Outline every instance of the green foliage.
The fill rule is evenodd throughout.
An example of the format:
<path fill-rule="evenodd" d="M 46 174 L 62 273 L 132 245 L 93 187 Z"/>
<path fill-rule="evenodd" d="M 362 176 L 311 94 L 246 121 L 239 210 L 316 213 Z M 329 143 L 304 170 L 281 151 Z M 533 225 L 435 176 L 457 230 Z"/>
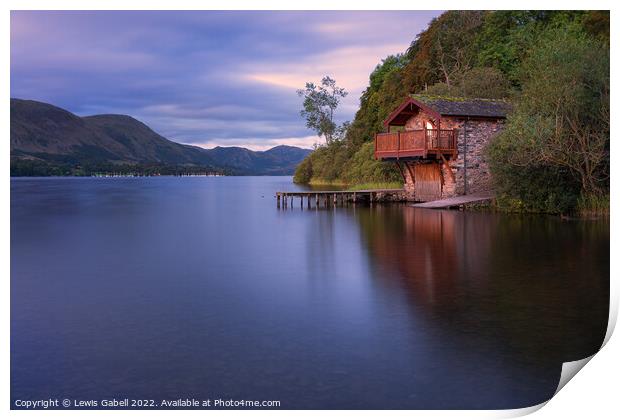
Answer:
<path fill-rule="evenodd" d="M 610 37 L 610 11 L 600 10 L 598 11 L 591 11 L 586 14 L 583 19 L 583 26 L 587 33 L 592 36 L 601 41 L 608 46 Z"/>
<path fill-rule="evenodd" d="M 534 213 L 564 213 L 573 207 L 579 196 L 579 188 L 572 182 L 568 173 L 557 168 L 549 168 L 542 166 L 518 167 L 502 165 L 500 152 L 496 155 L 491 156 L 491 169 L 496 185 L 496 199 L 497 205 L 501 210 Z"/>
<path fill-rule="evenodd" d="M 463 96 L 471 97 L 497 99 L 508 98 L 510 85 L 504 74 L 499 70 L 492 67 L 476 67 L 464 73 L 462 77 L 458 80 L 458 85 L 461 89 Z"/>
<path fill-rule="evenodd" d="M 508 120 L 506 128 L 488 148 L 491 168 L 498 190 L 504 193 L 507 202 L 518 203 L 530 211 L 565 212 L 575 209 L 580 196 L 605 195 L 609 187 L 609 54 L 602 44 L 584 32 L 581 26 L 573 23 L 543 31 L 520 65 L 519 74 L 523 89 L 517 98 L 515 110 Z"/>
<path fill-rule="evenodd" d="M 410 61 L 404 69 L 403 80 L 405 88 L 411 92 L 419 91 L 430 85 L 441 82 L 451 85 L 454 79 L 473 66 L 477 51 L 471 48 L 484 21 L 485 12 L 477 11 L 449 11 L 432 20 L 428 28 L 417 37 L 407 51 Z"/>
<path fill-rule="evenodd" d="M 298 165 L 295 171 L 293 179 L 294 183 L 307 184 L 311 181 L 312 177 L 312 161 L 310 158 L 306 158 Z"/>
<path fill-rule="evenodd" d="M 304 89 L 297 90 L 298 95 L 304 98 L 303 107 L 300 114 L 306 121 L 306 126 L 312 129 L 320 136 L 324 136 L 328 144 L 332 142 L 335 136 L 342 136 L 348 126 L 348 122 L 342 127 L 338 128 L 334 121 L 334 112 L 340 103 L 340 99 L 346 97 L 348 93 L 344 89 L 337 86 L 336 81 L 328 76 L 325 76 L 321 81 L 321 85 L 318 86 L 311 82 L 307 82 Z"/>
<path fill-rule="evenodd" d="M 395 165 L 374 159 L 374 143 L 369 142 L 362 145 L 353 155 L 347 163 L 343 171 L 344 175 L 344 180 L 348 182 L 357 184 L 361 183 L 386 182 L 402 182 L 402 178 Z"/>
<path fill-rule="evenodd" d="M 392 164 L 375 160 L 373 156 L 374 150 L 374 143 L 366 143 L 356 150 L 343 140 L 326 145 L 320 146 L 312 153 L 298 166 L 294 176 L 294 182 L 303 183 L 329 183 L 354 185 L 355 184 L 375 182 L 401 182 L 401 176 L 396 167 Z"/>
<path fill-rule="evenodd" d="M 465 72 L 461 75 L 455 78 L 452 85 L 441 82 L 431 86 L 423 93 L 428 94 L 442 96 L 483 98 L 492 99 L 502 99 L 507 98 L 510 94 L 510 83 L 501 71 L 492 67 L 476 67 Z"/>

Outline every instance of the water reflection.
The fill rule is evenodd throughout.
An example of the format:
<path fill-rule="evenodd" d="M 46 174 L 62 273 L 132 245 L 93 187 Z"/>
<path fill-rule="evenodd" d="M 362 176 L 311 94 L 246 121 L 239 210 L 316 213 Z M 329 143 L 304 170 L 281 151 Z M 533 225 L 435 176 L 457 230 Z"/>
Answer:
<path fill-rule="evenodd" d="M 383 287 L 405 293 L 418 315 L 422 314 L 434 329 L 452 334 L 452 345 L 495 348 L 499 356 L 519 368 L 527 368 L 532 376 L 555 371 L 558 379 L 561 362 L 585 358 L 598 350 L 604 337 L 607 324 L 609 296 L 609 230 L 607 222 L 564 222 L 552 217 L 531 217 L 408 208 L 381 207 L 371 211 L 358 213 L 376 280 Z M 547 394 L 553 390 L 547 385 Z"/>

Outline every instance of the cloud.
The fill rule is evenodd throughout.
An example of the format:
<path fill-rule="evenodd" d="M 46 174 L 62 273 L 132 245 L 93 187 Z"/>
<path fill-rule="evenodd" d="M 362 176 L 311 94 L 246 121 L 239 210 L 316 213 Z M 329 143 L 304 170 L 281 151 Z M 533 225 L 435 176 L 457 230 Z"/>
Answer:
<path fill-rule="evenodd" d="M 344 99 L 340 112 L 351 116 L 358 107 L 359 98 L 364 89 L 368 86 L 369 76 L 379 62 L 389 54 L 396 54 L 403 51 L 407 48 L 408 44 L 387 44 L 368 47 L 357 46 L 337 49 L 301 59 L 295 62 L 283 63 L 276 65 L 266 64 L 262 66 L 258 65 L 252 65 L 247 73 L 242 73 L 238 77 L 247 81 L 253 81 L 269 85 L 292 92 L 304 86 L 306 82 L 311 81 L 319 83 L 323 76 L 329 75 L 336 79 L 338 85 L 345 88 L 349 93 L 348 97 Z"/>
<path fill-rule="evenodd" d="M 337 120 L 353 119 L 361 93 L 368 83 L 368 76 L 378 62 L 387 55 L 403 52 L 412 40 L 438 12 L 367 12 L 167 11 L 12 11 L 11 19 L 11 96 L 39 100 L 57 105 L 80 115 L 100 113 L 119 113 L 132 115 L 170 139 L 192 144 L 250 145 L 261 150 L 286 141 L 311 146 L 316 140 L 299 116 L 300 100 L 294 92 L 308 81 L 319 81 L 322 76 L 329 75 L 350 92 L 337 112 Z"/>
<path fill-rule="evenodd" d="M 272 64 L 268 63 L 264 64 L 254 72 L 250 71 L 240 76 L 248 80 L 253 80 L 292 90 L 303 87 L 306 81 L 319 81 L 323 76 L 328 74 L 338 78 L 339 85 L 347 87 L 350 91 L 361 92 L 368 84 L 369 75 L 380 60 L 390 54 L 396 54 L 402 52 L 409 46 L 405 43 L 400 44 L 387 44 L 367 47 L 359 46 L 342 48 L 328 51 L 308 57 L 302 57 L 295 62 Z M 254 68 L 259 67 L 253 64 Z"/>

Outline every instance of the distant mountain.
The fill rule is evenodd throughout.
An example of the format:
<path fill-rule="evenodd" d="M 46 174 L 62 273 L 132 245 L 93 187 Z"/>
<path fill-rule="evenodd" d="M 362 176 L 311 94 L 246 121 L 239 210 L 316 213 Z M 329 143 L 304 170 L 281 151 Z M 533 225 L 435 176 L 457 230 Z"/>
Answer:
<path fill-rule="evenodd" d="M 245 173 L 253 173 L 270 175 L 289 174 L 293 174 L 297 165 L 312 151 L 292 146 L 281 145 L 262 152 L 256 152 L 245 148 L 235 147 L 217 147 L 205 150 L 213 161 L 223 165 L 226 167 L 235 168 Z"/>
<path fill-rule="evenodd" d="M 311 150 L 279 145 L 262 153 L 239 147 L 219 147 L 208 149 L 175 143 L 158 134 L 141 122 L 129 116 L 111 114 L 80 117 L 56 106 L 31 100 L 11 99 L 11 125 L 10 129 L 11 159 L 12 175 L 49 174 L 74 174 L 78 169 L 81 173 L 128 170 L 172 173 L 213 171 L 239 175 L 292 175 L 296 166 Z"/>

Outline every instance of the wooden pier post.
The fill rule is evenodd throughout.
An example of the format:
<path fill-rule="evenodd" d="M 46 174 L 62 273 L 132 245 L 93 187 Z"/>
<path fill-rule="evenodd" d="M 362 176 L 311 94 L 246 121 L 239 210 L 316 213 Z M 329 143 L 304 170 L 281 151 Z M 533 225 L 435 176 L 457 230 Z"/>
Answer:
<path fill-rule="evenodd" d="M 295 199 L 299 197 L 300 209 L 304 210 L 304 199 L 307 200 L 306 208 L 311 210 L 313 205 L 312 200 L 314 200 L 317 210 L 321 209 L 321 203 L 327 208 L 340 206 L 345 207 L 349 207 L 352 202 L 354 207 L 361 200 L 365 203 L 367 198 L 371 206 L 380 201 L 383 194 L 391 194 L 404 190 L 390 189 L 384 190 L 342 191 L 300 191 L 290 192 L 280 191 L 275 193 L 277 208 L 287 209 L 289 207 L 294 208 Z"/>

